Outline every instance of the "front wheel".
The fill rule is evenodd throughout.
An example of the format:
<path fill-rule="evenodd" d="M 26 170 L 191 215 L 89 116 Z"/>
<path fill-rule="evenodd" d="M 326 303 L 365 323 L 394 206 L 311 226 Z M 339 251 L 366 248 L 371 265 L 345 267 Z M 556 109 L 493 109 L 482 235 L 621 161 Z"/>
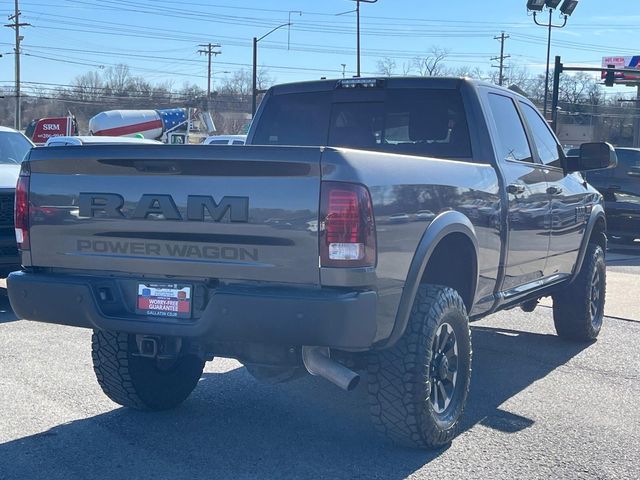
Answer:
<path fill-rule="evenodd" d="M 606 267 L 604 253 L 601 247 L 596 244 L 589 244 L 585 256 L 582 267 L 576 279 L 570 284 L 553 296 L 553 315 L 556 332 L 560 337 L 571 340 L 586 342 L 595 340 L 599 334 L 603 323 L 606 291 Z"/>
<path fill-rule="evenodd" d="M 421 285 L 416 296 L 407 328 L 403 336 L 392 348 L 371 354 L 368 371 L 370 410 L 376 428 L 398 443 L 408 446 L 422 448 L 438 448 L 450 442 L 457 433 L 458 424 L 464 409 L 469 389 L 471 370 L 471 342 L 467 313 L 462 299 L 456 291 L 447 287 L 431 285 Z"/>
<path fill-rule="evenodd" d="M 203 372 L 204 361 L 195 355 L 184 355 L 172 360 L 149 358 L 137 355 L 138 349 L 134 335 L 119 332 L 101 331 L 94 331 L 92 338 L 92 359 L 97 380 L 103 391 L 111 400 L 123 406 L 141 410 L 164 410 L 176 407 L 186 399 L 196 386 Z"/>

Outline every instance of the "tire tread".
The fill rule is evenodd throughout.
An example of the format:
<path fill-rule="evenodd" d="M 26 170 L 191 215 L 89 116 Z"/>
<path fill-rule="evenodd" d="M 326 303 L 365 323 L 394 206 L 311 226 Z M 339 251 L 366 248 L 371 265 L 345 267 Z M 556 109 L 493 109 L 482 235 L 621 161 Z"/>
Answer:
<path fill-rule="evenodd" d="M 559 337 L 575 341 L 589 342 L 595 340 L 600 330 L 595 331 L 591 324 L 591 320 L 589 311 L 590 305 L 591 278 L 595 269 L 600 268 L 599 263 L 604 263 L 604 252 L 599 245 L 591 243 L 588 247 L 582 267 L 577 277 L 573 282 L 553 296 L 553 315 L 555 328 Z M 602 278 L 604 283 L 602 295 L 603 309 L 606 295 L 606 269 Z"/>
<path fill-rule="evenodd" d="M 464 303 L 458 293 L 451 288 L 433 285 L 420 285 L 410 314 L 410 318 L 405 334 L 392 348 L 374 353 L 370 357 L 368 369 L 369 381 L 368 393 L 371 418 L 376 429 L 394 441 L 406 446 L 422 448 L 437 448 L 450 442 L 457 432 L 461 413 L 450 427 L 444 430 L 439 429 L 434 422 L 425 421 L 423 409 L 425 388 L 428 392 L 428 380 L 425 376 L 422 367 L 424 355 L 430 355 L 430 345 L 426 345 L 427 341 L 435 331 L 445 311 L 455 309 L 466 314 Z M 470 387 L 467 380 L 463 394 L 465 400 Z M 469 344 L 469 356 L 471 351 Z"/>

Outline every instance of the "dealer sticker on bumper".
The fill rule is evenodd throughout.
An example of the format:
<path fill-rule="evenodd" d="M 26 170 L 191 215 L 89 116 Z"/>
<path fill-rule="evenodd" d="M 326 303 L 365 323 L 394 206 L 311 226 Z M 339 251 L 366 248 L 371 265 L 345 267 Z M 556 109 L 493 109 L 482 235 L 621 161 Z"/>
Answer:
<path fill-rule="evenodd" d="M 170 284 L 138 284 L 138 290 L 136 310 L 137 314 L 152 316 L 178 318 L 190 318 L 191 314 L 192 296 L 192 287 L 188 285 Z"/>

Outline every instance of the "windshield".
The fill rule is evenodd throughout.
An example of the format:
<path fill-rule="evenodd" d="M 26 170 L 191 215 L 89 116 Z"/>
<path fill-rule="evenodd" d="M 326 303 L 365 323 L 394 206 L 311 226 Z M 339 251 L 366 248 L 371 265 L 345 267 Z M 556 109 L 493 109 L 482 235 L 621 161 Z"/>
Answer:
<path fill-rule="evenodd" d="M 342 101 L 331 104 L 331 92 L 320 92 L 278 95 L 269 98 L 252 144 L 275 145 L 301 145 L 306 146 L 321 145 L 338 146 L 405 154 L 459 158 L 472 157 L 467 123 L 460 93 L 453 90 L 419 89 L 398 89 L 387 91 L 380 101 Z M 353 99 L 358 100 L 360 96 L 354 92 Z"/>
<path fill-rule="evenodd" d="M 20 164 L 24 159 L 32 147 L 32 145 L 22 134 L 15 132 L 0 132 L 0 164 Z"/>

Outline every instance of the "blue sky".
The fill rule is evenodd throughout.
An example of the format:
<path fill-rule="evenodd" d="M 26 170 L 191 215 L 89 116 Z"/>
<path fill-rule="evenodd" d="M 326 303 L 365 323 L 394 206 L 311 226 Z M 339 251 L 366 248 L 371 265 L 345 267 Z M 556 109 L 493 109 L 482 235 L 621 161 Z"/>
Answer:
<path fill-rule="evenodd" d="M 180 2 L 172 0 L 21 0 L 22 20 L 34 25 L 24 30 L 23 81 L 69 84 L 77 74 L 121 63 L 129 64 L 133 73 L 152 81 L 171 81 L 176 89 L 188 82 L 206 86 L 206 58 L 197 54 L 198 44 L 210 42 L 222 44 L 222 53 L 214 60 L 214 80 L 219 81 L 228 72 L 249 67 L 251 60 L 251 40 L 288 21 L 289 11 L 303 11 L 302 16 L 291 13 L 292 27 L 278 30 L 260 43 L 259 61 L 278 82 L 341 76 L 343 62 L 348 75 L 355 71 L 355 13 L 335 15 L 355 8 L 355 2 L 347 0 L 197 0 Z M 526 0 L 452 0 L 445 2 L 426 0 L 379 0 L 375 5 L 362 4 L 362 74 L 376 74 L 376 60 L 386 56 L 395 58 L 399 66 L 436 45 L 451 52 L 446 65 L 490 68 L 490 57 L 499 55 L 499 43 L 492 38 L 503 30 L 512 37 L 505 44 L 510 64 L 537 72 L 543 71 L 546 54 L 546 30 L 535 26 L 525 7 Z M 640 37 L 637 26 L 640 21 L 640 4 L 637 0 L 581 1 L 565 29 L 554 31 L 552 55 L 561 54 L 566 64 L 599 65 L 602 56 L 640 54 Z M 0 85 L 9 85 L 13 80 L 12 29 L 2 27 L 0 34 Z M 0 0 L 0 14 L 6 16 L 13 12 L 13 0 Z M 290 32 L 290 50 L 286 46 Z"/>

